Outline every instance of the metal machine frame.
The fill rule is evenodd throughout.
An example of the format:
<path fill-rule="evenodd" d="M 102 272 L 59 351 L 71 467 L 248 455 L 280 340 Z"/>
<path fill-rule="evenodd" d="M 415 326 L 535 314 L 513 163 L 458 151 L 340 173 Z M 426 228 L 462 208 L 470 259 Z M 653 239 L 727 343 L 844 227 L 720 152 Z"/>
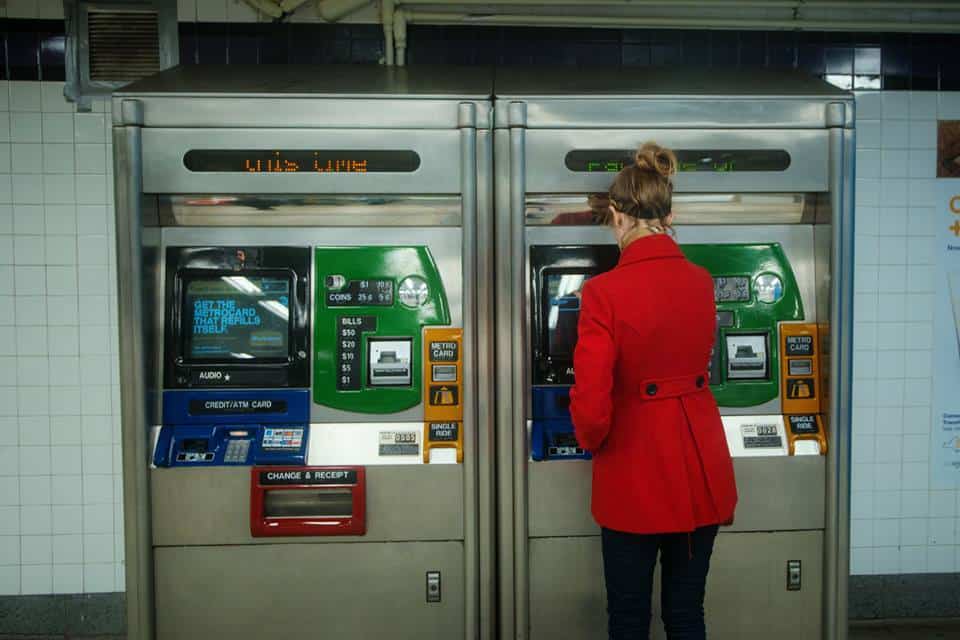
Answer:
<path fill-rule="evenodd" d="M 128 637 L 144 639 L 185 632 L 174 624 L 159 634 L 160 609 L 180 585 L 176 570 L 157 567 L 179 553 L 177 568 L 204 561 L 204 548 L 226 562 L 253 558 L 270 564 L 270 549 L 285 548 L 301 556 L 303 564 L 336 558 L 336 575 L 350 575 L 350 562 L 389 564 L 388 551 L 372 552 L 366 541 L 383 550 L 393 543 L 422 541 L 414 555 L 428 558 L 431 544 L 454 560 L 446 595 L 455 611 L 446 621 L 462 618 L 465 637 L 492 637 L 494 569 L 492 282 L 477 275 L 493 272 L 493 254 L 475 249 L 492 245 L 492 147 L 489 73 L 474 69 L 334 67 L 233 68 L 181 67 L 130 86 L 113 97 L 120 322 Z M 248 468 L 189 469 L 185 472 L 149 468 L 152 426 L 159 424 L 162 382 L 163 288 L 163 248 L 168 245 L 246 243 L 315 246 L 355 242 L 358 231 L 369 234 L 368 245 L 385 245 L 427 237 L 445 259 L 440 271 L 459 275 L 451 284 L 453 318 L 463 326 L 464 422 L 463 464 L 440 467 L 370 466 L 366 474 L 367 509 L 371 514 L 365 537 L 253 539 L 246 527 L 247 499 L 208 508 L 221 496 L 250 495 Z M 385 139 L 420 152 L 422 163 L 417 174 L 303 176 L 279 174 L 192 174 L 183 166 L 183 150 L 203 139 L 213 148 L 342 148 L 381 149 Z M 191 207 L 189 195 L 220 196 L 249 193 L 248 202 L 213 208 Z M 411 504 L 410 492 L 439 496 L 435 514 Z M 312 421 L 350 421 L 350 417 L 314 405 Z M 320 576 L 301 570 L 291 588 L 314 587 Z M 416 602 L 423 575 L 411 585 L 391 584 Z M 422 411 L 410 410 L 385 420 L 422 421 Z M 281 578 L 270 577 L 263 585 L 268 588 Z M 277 593 L 267 593 L 266 602 L 276 601 Z M 190 521 L 170 516 L 185 512 Z M 275 570 L 290 579 L 290 569 Z M 272 210 L 269 219 L 258 204 Z"/>
<path fill-rule="evenodd" d="M 602 633 L 602 584 L 598 530 L 589 515 L 589 462 L 531 463 L 528 441 L 530 361 L 528 246 L 555 237 L 568 244 L 605 244 L 613 241 L 603 228 L 538 226 L 537 216 L 568 194 L 606 192 L 611 174 L 575 174 L 564 170 L 561 152 L 576 148 L 625 148 L 652 138 L 669 147 L 684 142 L 729 142 L 739 149 L 775 143 L 793 149 L 800 162 L 780 175 L 764 173 L 761 185 L 748 175 L 683 174 L 676 179 L 678 200 L 686 193 L 813 192 L 808 222 L 820 223 L 804 242 L 816 256 L 804 281 L 809 294 L 816 283 L 812 315 L 830 326 L 829 448 L 826 457 L 794 459 L 778 474 L 770 459 L 748 458 L 735 460 L 742 504 L 733 531 L 821 529 L 823 557 L 808 573 L 808 580 L 822 581 L 822 620 L 815 623 L 827 640 L 846 638 L 849 537 L 849 473 L 852 345 L 854 104 L 851 96 L 810 77 L 763 74 L 688 73 L 675 70 L 616 72 L 535 71 L 509 70 L 497 74 L 495 111 L 497 298 L 497 416 L 499 633 L 502 638 L 540 638 L 559 633 Z M 757 237 L 743 227 L 707 228 L 704 233 L 681 227 L 680 238 Z M 817 559 L 820 542 L 797 530 L 792 541 Z M 790 492 L 791 482 L 813 478 L 814 486 L 807 498 Z M 553 610 L 537 613 L 536 592 L 548 590 Z M 717 567 L 713 578 L 734 589 L 735 576 Z M 761 553 L 739 543 L 730 552 Z M 734 534 L 720 535 L 719 555 Z M 568 586 L 562 578 L 573 575 L 583 584 Z M 547 570 L 564 557 L 569 566 Z M 785 497 L 779 505 L 769 499 L 778 492 Z M 557 620 L 564 605 L 574 611 Z M 690 222 L 709 225 L 706 215 Z M 575 504 L 576 518 L 563 502 Z M 824 148 L 822 157 L 809 151 Z"/>
<path fill-rule="evenodd" d="M 342 550 L 340 569 L 362 559 L 363 542 L 463 543 L 462 607 L 464 638 L 531 638 L 531 591 L 550 591 L 555 574 L 532 572 L 531 537 L 557 545 L 543 557 L 555 557 L 570 540 L 578 545 L 567 568 L 590 582 L 559 602 L 582 605 L 585 590 L 599 607 L 603 591 L 596 529 L 588 512 L 589 462 L 544 463 L 532 474 L 528 448 L 529 384 L 528 246 L 536 242 L 608 243 L 608 230 L 598 227 L 550 228 L 541 222 L 573 195 L 607 190 L 610 175 L 564 173 L 556 152 L 584 140 L 604 139 L 617 148 L 653 137 L 666 144 L 707 139 L 764 145 L 773 137 L 797 150 L 798 165 L 759 188 L 748 178 L 678 176 L 677 194 L 760 191 L 785 195 L 814 231 L 788 230 L 787 252 L 814 253 L 799 280 L 813 317 L 830 325 L 829 449 L 825 457 L 796 458 L 778 475 L 773 461 L 756 458 L 736 460 L 742 508 L 734 531 L 794 530 L 809 555 L 822 548 L 822 560 L 807 576 L 822 583 L 822 636 L 827 640 L 845 640 L 849 551 L 849 479 L 853 264 L 853 97 L 812 79 L 711 72 L 704 77 L 676 72 L 612 73 L 539 70 L 505 72 L 496 81 L 477 69 L 330 67 L 183 67 L 133 85 L 114 95 L 114 138 L 128 624 L 129 638 L 156 638 L 157 591 L 172 591 L 176 574 L 156 572 L 156 549 L 242 546 L 269 563 L 269 549 L 285 547 L 309 565 Z M 369 466 L 365 475 L 369 520 L 365 536 L 332 540 L 252 539 L 245 530 L 248 503 L 243 499 L 189 522 L 154 517 L 184 503 L 194 515 L 224 492 L 235 497 L 249 488 L 250 475 L 244 467 L 225 473 L 219 486 L 204 481 L 205 469 L 179 476 L 150 468 L 152 427 L 159 424 L 161 407 L 163 314 L 156 301 L 163 290 L 163 248 L 170 244 L 251 242 L 238 228 L 257 229 L 255 242 L 317 246 L 348 242 L 359 228 L 370 234 L 369 245 L 411 242 L 415 234 L 445 257 L 462 256 L 455 316 L 464 326 L 465 424 L 463 465 L 402 476 L 408 485 L 398 486 L 397 466 Z M 380 150 L 388 136 L 422 152 L 418 175 L 382 174 L 370 182 L 345 174 L 307 185 L 294 175 L 191 174 L 182 163 L 183 152 L 204 135 L 219 148 L 269 147 L 307 148 L 317 141 Z M 697 240 L 716 241 L 733 237 L 762 240 L 762 231 L 709 225 L 709 213 L 688 217 Z M 434 513 L 411 513 L 402 490 L 433 491 L 449 487 Z M 312 404 L 312 422 L 352 423 L 357 416 Z M 193 206 L 191 196 L 246 195 L 245 201 L 211 208 Z M 815 478 L 813 497 L 791 494 L 791 484 Z M 423 417 L 415 407 L 389 418 L 413 422 Z M 390 563 L 389 553 L 377 553 L 368 562 Z M 770 492 L 780 489 L 785 501 L 769 504 Z M 313 585 L 311 575 L 297 576 L 298 586 Z M 729 551 L 749 555 L 754 550 L 742 544 Z M 806 152 L 826 148 L 818 163 Z M 204 560 L 199 551 L 185 562 Z"/>

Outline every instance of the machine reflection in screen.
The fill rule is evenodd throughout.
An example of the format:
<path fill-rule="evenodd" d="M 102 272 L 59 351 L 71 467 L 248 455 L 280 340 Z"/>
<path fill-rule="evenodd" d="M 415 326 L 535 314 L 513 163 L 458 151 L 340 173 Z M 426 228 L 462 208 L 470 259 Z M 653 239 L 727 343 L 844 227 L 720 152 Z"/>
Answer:
<path fill-rule="evenodd" d="M 241 360 L 286 358 L 288 351 L 290 282 L 283 278 L 269 277 L 221 276 L 220 277 L 191 279 L 185 287 L 184 308 L 189 315 L 186 351 L 191 360 Z"/>
<path fill-rule="evenodd" d="M 550 307 L 547 320 L 548 324 L 548 344 L 549 354 L 553 357 L 570 357 L 577 338 L 577 325 L 579 317 L 581 294 L 584 283 L 592 277 L 588 274 L 575 274 L 565 273 L 548 275 L 546 279 L 547 293 Z"/>

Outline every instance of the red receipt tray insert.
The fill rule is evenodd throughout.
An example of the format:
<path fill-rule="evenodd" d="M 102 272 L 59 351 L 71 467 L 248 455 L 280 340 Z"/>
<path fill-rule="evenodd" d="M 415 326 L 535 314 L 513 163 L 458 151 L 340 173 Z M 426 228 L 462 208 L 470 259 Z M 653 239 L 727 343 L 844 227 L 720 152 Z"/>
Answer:
<path fill-rule="evenodd" d="M 365 518 L 365 467 L 291 467 L 252 467 L 251 472 L 250 528 L 252 537 L 293 536 L 364 535 L 366 531 Z"/>

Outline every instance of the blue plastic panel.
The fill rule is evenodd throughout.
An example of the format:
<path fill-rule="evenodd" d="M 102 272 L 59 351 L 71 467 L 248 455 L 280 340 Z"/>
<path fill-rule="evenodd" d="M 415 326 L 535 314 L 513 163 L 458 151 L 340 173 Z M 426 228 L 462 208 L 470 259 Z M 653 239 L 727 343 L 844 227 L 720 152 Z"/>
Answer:
<path fill-rule="evenodd" d="M 549 387 L 533 387 L 532 392 L 532 402 L 533 416 L 531 432 L 531 456 L 534 461 L 573 459 L 590 459 L 590 454 L 583 450 L 576 441 L 572 422 L 569 411 L 569 386 L 551 386 Z"/>
<path fill-rule="evenodd" d="M 198 466 L 304 465 L 309 436 L 309 390 L 165 391 L 163 397 L 163 424 L 154 452 L 154 464 L 159 467 Z"/>
<path fill-rule="evenodd" d="M 308 423 L 310 406 L 309 391 L 305 389 L 297 390 L 276 389 L 272 390 L 243 390 L 205 391 L 199 390 L 163 391 L 163 425 L 199 425 L 217 423 L 243 424 L 282 423 Z"/>
<path fill-rule="evenodd" d="M 262 425 L 236 424 L 232 425 L 190 425 L 180 426 L 166 425 L 162 427 L 154 453 L 154 464 L 159 467 L 202 466 L 296 465 L 305 465 L 310 426 L 303 424 L 274 424 Z"/>

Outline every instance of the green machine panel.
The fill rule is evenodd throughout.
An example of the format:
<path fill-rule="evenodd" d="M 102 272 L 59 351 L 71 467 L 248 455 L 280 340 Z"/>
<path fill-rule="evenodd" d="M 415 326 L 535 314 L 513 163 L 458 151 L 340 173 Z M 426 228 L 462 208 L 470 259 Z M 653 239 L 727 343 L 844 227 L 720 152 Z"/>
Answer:
<path fill-rule="evenodd" d="M 314 363 L 313 394 L 315 403 L 340 410 L 371 414 L 389 414 L 411 408 L 422 402 L 422 330 L 425 326 L 450 324 L 450 314 L 442 280 L 429 249 L 423 246 L 403 247 L 360 246 L 356 247 L 319 247 L 315 249 L 316 295 L 314 327 Z"/>
<path fill-rule="evenodd" d="M 782 322 L 804 320 L 804 309 L 795 276 L 781 245 L 774 244 L 685 244 L 680 247 L 689 260 L 707 269 L 714 278 L 718 318 L 717 339 L 711 365 L 711 385 L 719 406 L 746 407 L 762 404 L 778 397 L 780 387 L 778 325 Z"/>

